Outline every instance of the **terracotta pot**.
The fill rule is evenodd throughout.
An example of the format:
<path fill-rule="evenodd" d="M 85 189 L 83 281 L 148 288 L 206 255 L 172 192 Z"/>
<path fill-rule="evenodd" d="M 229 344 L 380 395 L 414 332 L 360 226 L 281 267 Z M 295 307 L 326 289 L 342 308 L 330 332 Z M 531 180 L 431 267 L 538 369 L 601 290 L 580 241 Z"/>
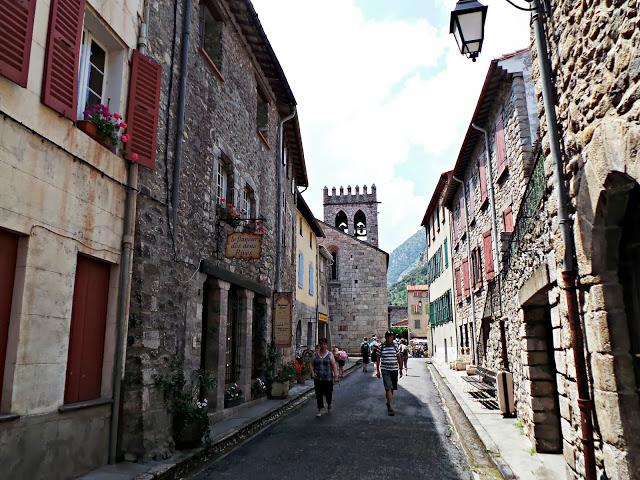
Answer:
<path fill-rule="evenodd" d="M 77 128 L 79 129 L 92 138 L 97 140 L 97 129 L 96 125 L 91 122 L 87 120 L 78 120 L 76 123 Z"/>

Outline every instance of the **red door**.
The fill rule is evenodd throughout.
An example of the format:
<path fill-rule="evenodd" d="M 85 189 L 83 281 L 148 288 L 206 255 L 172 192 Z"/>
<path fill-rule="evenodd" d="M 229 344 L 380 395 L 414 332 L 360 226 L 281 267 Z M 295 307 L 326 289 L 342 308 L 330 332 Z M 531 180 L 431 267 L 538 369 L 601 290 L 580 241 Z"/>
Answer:
<path fill-rule="evenodd" d="M 72 403 L 100 398 L 101 391 L 103 358 L 105 333 L 108 299 L 110 268 L 109 264 L 85 256 L 79 255 L 77 265 L 73 301 L 65 391 L 64 403 Z"/>
<path fill-rule="evenodd" d="M 4 372 L 7 344 L 10 317 L 14 282 L 18 241 L 18 235 L 0 230 L 0 402 L 2 398 L 2 385 L 4 377 Z"/>

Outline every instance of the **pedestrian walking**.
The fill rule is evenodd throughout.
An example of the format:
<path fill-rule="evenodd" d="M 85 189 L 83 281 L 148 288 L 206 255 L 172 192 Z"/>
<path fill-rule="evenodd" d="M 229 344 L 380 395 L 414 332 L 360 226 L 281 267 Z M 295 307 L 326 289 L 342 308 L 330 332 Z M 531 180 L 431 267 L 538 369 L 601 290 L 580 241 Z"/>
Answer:
<path fill-rule="evenodd" d="M 341 379 L 342 378 L 344 374 L 344 367 L 348 359 L 348 355 L 345 350 L 339 349 L 338 351 L 337 362 L 339 371 L 339 375 Z"/>
<path fill-rule="evenodd" d="M 363 369 L 363 373 L 367 373 L 368 371 L 368 365 L 370 362 L 370 349 L 368 339 L 367 337 L 364 337 L 360 349 L 361 347 L 361 353 Z"/>
<path fill-rule="evenodd" d="M 402 357 L 398 349 L 394 343 L 394 334 L 390 331 L 385 332 L 385 343 L 379 347 L 379 356 L 376 363 L 376 375 L 379 379 L 382 377 L 385 390 L 387 410 L 389 416 L 394 416 L 393 403 L 393 392 L 397 390 L 398 376 L 402 377 Z"/>
<path fill-rule="evenodd" d="M 403 339 L 402 338 L 400 345 L 399 350 L 402 357 L 402 360 L 406 375 L 407 373 L 408 375 L 408 367 L 409 349 L 407 345 L 407 341 Z"/>
<path fill-rule="evenodd" d="M 310 363 L 311 375 L 314 381 L 314 385 L 318 410 L 316 416 L 321 417 L 324 411 L 324 401 L 326 398 L 327 410 L 330 413 L 332 406 L 332 402 L 333 384 L 339 382 L 339 377 L 334 356 L 328 349 L 328 340 L 322 337 L 319 341 L 319 350 L 314 353 L 313 361 Z"/>

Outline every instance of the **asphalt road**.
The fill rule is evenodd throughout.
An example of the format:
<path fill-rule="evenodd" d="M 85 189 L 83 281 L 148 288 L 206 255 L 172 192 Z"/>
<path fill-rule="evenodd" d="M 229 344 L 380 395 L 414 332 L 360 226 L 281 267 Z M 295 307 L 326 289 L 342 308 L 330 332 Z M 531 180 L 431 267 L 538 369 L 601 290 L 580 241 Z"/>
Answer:
<path fill-rule="evenodd" d="M 354 372 L 334 388 L 333 412 L 317 419 L 315 398 L 283 420 L 273 425 L 226 456 L 206 466 L 198 473 L 192 476 L 190 480 L 238 480 L 337 479 L 341 480 L 362 479 L 380 480 L 449 479 L 470 479 L 471 475 L 464 456 L 448 436 L 450 430 L 440 399 L 424 360 L 410 359 L 409 376 L 401 379 L 395 397 L 395 417 L 387 417 L 382 381 L 359 371 Z"/>

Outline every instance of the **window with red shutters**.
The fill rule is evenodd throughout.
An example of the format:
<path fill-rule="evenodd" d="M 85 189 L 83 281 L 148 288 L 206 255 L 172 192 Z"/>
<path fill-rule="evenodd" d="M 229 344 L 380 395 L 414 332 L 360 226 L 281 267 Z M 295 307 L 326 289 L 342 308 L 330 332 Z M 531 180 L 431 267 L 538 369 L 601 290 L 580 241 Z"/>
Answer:
<path fill-rule="evenodd" d="M 12 301 L 18 243 L 19 235 L 0 230 L 0 402 L 2 397 L 2 381 L 4 377 L 4 370 L 7 347 L 8 335 Z"/>
<path fill-rule="evenodd" d="M 480 209 L 488 202 L 487 186 L 486 163 L 486 159 L 484 151 L 483 151 L 479 158 L 478 165 L 479 163 L 479 171 L 480 193 Z"/>
<path fill-rule="evenodd" d="M 36 0 L 0 0 L 0 38 L 0 74 L 19 85 L 23 87 L 27 86 L 30 56 Z"/>
<path fill-rule="evenodd" d="M 79 255 L 77 263 L 73 299 L 64 400 L 65 404 L 97 399 L 101 397 L 103 357 L 109 286 L 110 268 L 109 264 L 85 256 Z"/>
<path fill-rule="evenodd" d="M 483 241 L 485 261 L 487 280 L 491 280 L 495 277 L 494 267 L 493 252 L 492 245 L 491 230 L 483 234 Z"/>
<path fill-rule="evenodd" d="M 469 260 L 465 259 L 462 263 L 462 270 L 464 293 L 465 297 L 468 297 L 470 294 L 469 264 Z"/>
<path fill-rule="evenodd" d="M 454 275 L 455 281 L 456 299 L 458 303 L 461 302 L 462 298 L 462 288 L 460 280 L 460 267 L 456 267 L 458 268 L 455 268 L 455 273 Z"/>
<path fill-rule="evenodd" d="M 42 93 L 42 102 L 64 116 L 75 121 L 77 112 L 77 94 L 78 82 L 77 77 L 85 4 L 85 0 L 51 0 L 49 26 L 45 59 Z"/>
<path fill-rule="evenodd" d="M 471 281 L 474 292 L 475 291 L 482 287 L 483 281 L 482 275 L 481 256 L 479 248 L 474 248 L 471 253 Z"/>
<path fill-rule="evenodd" d="M 149 168 L 155 168 L 158 118 L 159 114 L 160 90 L 162 75 L 162 67 L 148 57 L 136 50 L 133 52 L 128 102 L 128 112 L 127 116 L 128 124 L 127 133 L 131 136 L 126 148 L 128 159 Z"/>
<path fill-rule="evenodd" d="M 506 154 L 505 137 L 503 121 L 501 115 L 499 115 L 496 122 L 495 135 L 496 162 L 497 164 L 498 176 L 497 181 L 501 178 L 507 170 L 508 162 Z"/>
<path fill-rule="evenodd" d="M 503 213 L 503 223 L 504 231 L 507 232 L 513 232 L 514 227 L 513 218 L 513 213 L 512 208 L 510 205 Z"/>

